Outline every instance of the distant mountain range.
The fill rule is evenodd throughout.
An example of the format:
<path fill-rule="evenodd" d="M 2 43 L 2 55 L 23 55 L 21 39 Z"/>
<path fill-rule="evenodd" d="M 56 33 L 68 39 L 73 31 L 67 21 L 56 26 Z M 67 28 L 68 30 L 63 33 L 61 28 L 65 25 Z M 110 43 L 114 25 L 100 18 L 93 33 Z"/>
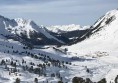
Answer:
<path fill-rule="evenodd" d="M 84 40 L 103 28 L 108 25 L 111 24 L 112 21 L 115 21 L 117 12 L 118 10 L 114 10 L 109 12 L 104 16 L 102 17 L 97 21 L 96 21 L 94 25 L 90 26 L 83 26 L 83 27 L 79 25 L 73 25 L 75 24 L 70 25 L 54 26 L 46 27 L 37 25 L 34 21 L 30 20 L 26 20 L 21 18 L 13 19 L 9 19 L 5 17 L 1 16 L 0 17 L 0 33 L 6 37 L 10 39 L 10 38 L 21 42 L 25 44 L 38 45 L 59 45 L 57 46 L 66 45 L 70 45 L 75 44 Z"/>

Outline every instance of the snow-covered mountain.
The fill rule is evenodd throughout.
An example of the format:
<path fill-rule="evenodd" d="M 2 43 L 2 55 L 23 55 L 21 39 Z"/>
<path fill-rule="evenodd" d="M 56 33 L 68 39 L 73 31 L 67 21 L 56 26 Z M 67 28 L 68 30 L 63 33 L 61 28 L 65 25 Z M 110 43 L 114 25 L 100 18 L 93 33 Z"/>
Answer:
<path fill-rule="evenodd" d="M 83 27 L 79 25 L 72 24 L 70 25 L 59 25 L 47 27 L 47 29 L 55 33 L 62 34 L 60 33 L 65 33 L 75 31 L 81 30 L 85 30 L 91 27 L 89 25 L 87 26 L 83 26 Z"/>
<path fill-rule="evenodd" d="M 88 32 L 88 29 L 90 29 L 90 26 L 86 26 L 82 27 L 79 25 L 73 25 L 75 24 L 69 25 L 57 26 L 47 27 L 49 28 L 42 26 L 38 26 L 35 22 L 31 20 L 27 20 L 22 18 L 12 19 L 6 18 L 2 16 L 0 16 L 0 22 L 1 28 L 0 26 L 1 30 L 0 33 L 8 38 L 12 39 L 17 40 L 25 44 L 28 44 L 26 43 L 33 45 L 60 45 L 58 46 L 63 45 L 70 45 L 74 43 L 76 43 L 80 41 L 82 36 L 87 32 Z"/>
<path fill-rule="evenodd" d="M 1 29 L 0 33 L 4 35 L 5 36 L 15 36 L 19 37 L 25 41 L 35 45 L 35 44 L 40 45 L 51 45 L 64 44 L 64 42 L 60 40 L 59 40 L 50 34 L 45 28 L 46 27 L 40 26 L 39 26 L 31 20 L 26 20 L 21 18 L 13 19 L 9 19 L 2 16 L 0 16 L 0 29 Z"/>
<path fill-rule="evenodd" d="M 67 45 L 70 45 L 81 41 L 81 38 L 84 34 L 85 36 L 86 31 L 87 33 L 89 28 L 90 30 L 90 26 L 83 26 L 72 24 L 70 25 L 60 25 L 47 27 L 48 31 L 49 29 L 50 34 L 54 35 L 54 36 L 60 40 L 64 41 Z"/>
<path fill-rule="evenodd" d="M 86 39 L 83 41 L 74 45 L 70 46 L 69 47 L 70 51 L 79 52 L 87 53 L 85 52 L 88 51 L 86 52 L 99 51 L 118 51 L 118 10 L 116 9 L 117 10 L 113 10 L 108 12 L 103 16 L 92 26 L 91 27 L 89 31 L 89 33 L 88 31 L 86 36 L 85 34 Z"/>

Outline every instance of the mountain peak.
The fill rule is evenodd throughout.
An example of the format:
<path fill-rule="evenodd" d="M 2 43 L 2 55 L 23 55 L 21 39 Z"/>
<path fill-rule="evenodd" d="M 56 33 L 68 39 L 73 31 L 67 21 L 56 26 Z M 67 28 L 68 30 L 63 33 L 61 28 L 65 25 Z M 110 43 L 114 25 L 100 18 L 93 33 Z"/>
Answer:
<path fill-rule="evenodd" d="M 11 20 L 10 19 L 5 17 L 1 15 L 0 16 L 0 20 L 3 21 L 9 21 Z M 14 20 L 12 19 L 11 19 L 12 22 Z"/>
<path fill-rule="evenodd" d="M 29 19 L 27 20 L 23 18 L 17 18 L 13 19 L 19 24 L 17 25 L 21 25 L 19 26 L 29 24 L 31 23 L 35 23 L 33 21 Z"/>
<path fill-rule="evenodd" d="M 109 11 L 103 16 L 98 20 L 97 20 L 93 26 L 91 27 L 95 28 L 100 27 L 100 28 L 104 26 L 106 26 L 110 24 L 115 21 L 118 21 L 118 10 L 116 9 Z"/>
<path fill-rule="evenodd" d="M 0 15 L 0 18 L 5 16 Z"/>
<path fill-rule="evenodd" d="M 108 12 L 95 23 L 89 31 L 91 31 L 87 34 L 90 34 L 88 38 L 84 41 L 74 45 L 71 47 L 70 46 L 70 50 L 74 49 L 75 50 L 74 52 L 76 51 L 77 52 L 81 50 L 82 51 L 86 51 L 84 50 L 88 51 L 88 49 L 89 48 L 89 49 L 91 52 L 94 51 L 102 51 L 107 50 L 105 51 L 114 50 L 118 50 L 117 46 L 118 42 L 118 10 L 116 9 L 114 10 L 112 10 Z M 77 49 L 74 48 L 78 47 L 77 48 Z M 89 47 L 88 48 L 87 48 L 85 47 Z M 79 50 L 78 48 L 79 46 Z"/>
<path fill-rule="evenodd" d="M 114 16 L 118 17 L 118 9 L 113 9 L 115 10 L 108 11 L 105 16 L 108 17 Z"/>

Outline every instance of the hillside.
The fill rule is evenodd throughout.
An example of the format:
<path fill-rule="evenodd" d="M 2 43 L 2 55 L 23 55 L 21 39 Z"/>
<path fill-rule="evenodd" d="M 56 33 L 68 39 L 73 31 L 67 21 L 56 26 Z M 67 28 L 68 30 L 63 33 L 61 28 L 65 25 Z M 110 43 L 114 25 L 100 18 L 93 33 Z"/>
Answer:
<path fill-rule="evenodd" d="M 99 51 L 117 51 L 118 49 L 117 50 L 118 46 L 117 47 L 118 39 L 118 31 L 117 33 L 118 29 L 118 10 L 114 10 L 107 12 L 104 16 L 99 19 L 91 28 L 92 29 L 91 32 L 88 32 L 92 35 L 91 36 L 86 38 L 87 39 L 81 42 L 68 47 L 70 51 L 79 52 L 77 53 L 81 52 L 80 53 L 82 52 L 83 53 Z"/>

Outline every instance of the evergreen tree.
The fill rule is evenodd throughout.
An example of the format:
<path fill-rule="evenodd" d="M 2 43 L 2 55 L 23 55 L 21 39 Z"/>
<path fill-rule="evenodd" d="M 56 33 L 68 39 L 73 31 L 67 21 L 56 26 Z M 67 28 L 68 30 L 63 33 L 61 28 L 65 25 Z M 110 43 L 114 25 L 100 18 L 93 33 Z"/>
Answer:
<path fill-rule="evenodd" d="M 53 73 L 52 72 L 51 77 L 55 77 L 55 74 Z"/>
<path fill-rule="evenodd" d="M 104 78 L 97 83 L 107 83 L 105 78 Z"/>
<path fill-rule="evenodd" d="M 94 83 L 88 78 L 87 77 L 85 83 Z"/>
<path fill-rule="evenodd" d="M 83 78 L 78 77 L 75 77 L 72 79 L 72 83 L 85 83 L 85 79 L 84 81 Z"/>
<path fill-rule="evenodd" d="M 10 64 L 13 66 L 13 62 L 12 60 Z"/>
<path fill-rule="evenodd" d="M 17 77 L 15 83 L 20 83 L 20 79 L 18 78 Z"/>
<path fill-rule="evenodd" d="M 2 60 L 1 63 L 1 65 L 5 65 L 6 64 L 4 60 Z"/>
<path fill-rule="evenodd" d="M 58 81 L 58 83 L 64 83 L 62 81 Z"/>
<path fill-rule="evenodd" d="M 115 79 L 115 83 L 118 83 L 118 74 L 117 77 Z"/>
<path fill-rule="evenodd" d="M 38 83 L 38 79 L 36 77 L 34 80 L 34 83 Z"/>

